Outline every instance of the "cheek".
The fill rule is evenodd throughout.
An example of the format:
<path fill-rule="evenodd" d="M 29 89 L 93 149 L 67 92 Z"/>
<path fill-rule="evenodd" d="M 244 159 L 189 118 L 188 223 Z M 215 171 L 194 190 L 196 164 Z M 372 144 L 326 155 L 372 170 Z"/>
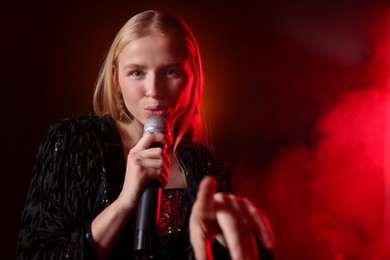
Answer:
<path fill-rule="evenodd" d="M 135 89 L 128 88 L 124 88 L 122 91 L 123 97 L 125 101 L 126 105 L 132 106 L 133 105 L 139 101 L 142 97 Z"/>
<path fill-rule="evenodd" d="M 127 108 L 129 109 L 138 103 L 138 100 L 143 96 L 143 92 L 138 90 L 140 89 L 136 86 L 129 84 L 127 84 L 124 82 L 119 81 L 120 87 L 123 97 L 125 103 Z"/>
<path fill-rule="evenodd" d="M 192 91 L 192 81 L 191 81 L 184 87 L 179 91 L 180 93 L 177 97 L 177 102 L 180 106 L 181 107 L 185 106 L 186 107 L 188 106 L 190 99 Z"/>
<path fill-rule="evenodd" d="M 133 81 L 129 80 L 125 77 L 121 77 L 118 79 L 119 87 L 124 96 L 130 97 L 137 97 L 139 94 L 140 86 L 138 85 Z M 141 92 L 142 94 L 142 91 Z"/>
<path fill-rule="evenodd" d="M 191 105 L 191 94 L 192 86 L 188 86 L 186 87 L 180 91 L 180 94 L 176 96 L 175 100 L 176 104 L 175 107 L 175 111 L 174 113 L 176 117 L 180 116 L 181 115 L 187 111 Z"/>

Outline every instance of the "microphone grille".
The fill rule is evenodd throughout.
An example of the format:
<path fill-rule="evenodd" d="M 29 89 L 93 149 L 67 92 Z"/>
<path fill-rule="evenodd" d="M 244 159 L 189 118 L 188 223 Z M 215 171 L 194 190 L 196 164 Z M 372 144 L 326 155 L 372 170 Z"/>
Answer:
<path fill-rule="evenodd" d="M 169 134 L 169 125 L 168 121 L 164 117 L 158 116 L 152 116 L 150 117 L 149 117 L 144 126 L 144 133 L 149 132 L 167 134 Z"/>

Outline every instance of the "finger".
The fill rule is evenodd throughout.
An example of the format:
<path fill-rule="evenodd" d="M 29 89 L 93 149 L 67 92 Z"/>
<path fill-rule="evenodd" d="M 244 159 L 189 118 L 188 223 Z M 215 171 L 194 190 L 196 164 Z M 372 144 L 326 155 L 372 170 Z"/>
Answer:
<path fill-rule="evenodd" d="M 192 231 L 191 237 L 190 237 L 193 250 L 195 255 L 195 259 L 200 260 L 209 260 L 213 259 L 212 255 L 211 242 L 210 240 L 204 239 L 202 238 L 202 234 L 199 233 L 201 232 L 197 232 L 201 229 L 197 229 Z"/>
<path fill-rule="evenodd" d="M 168 154 L 163 150 L 160 148 L 152 148 L 139 152 L 139 156 L 137 157 L 137 161 L 136 163 L 144 167 L 148 168 L 152 168 L 159 169 L 165 166 L 169 167 L 171 161 Z"/>
<path fill-rule="evenodd" d="M 213 239 L 216 233 L 220 231 L 218 225 L 216 218 L 215 211 L 214 195 L 217 189 L 217 184 L 215 179 L 210 176 L 206 176 L 201 180 L 197 194 L 197 198 L 194 207 L 193 214 L 196 218 L 201 226 L 200 228 L 204 231 L 205 237 L 208 239 Z"/>
<path fill-rule="evenodd" d="M 166 147 L 172 143 L 170 135 L 160 133 L 146 132 L 139 141 L 136 146 L 141 150 L 149 149 L 154 143 L 160 144 L 164 147 Z"/>
<path fill-rule="evenodd" d="M 215 179 L 209 176 L 204 177 L 199 185 L 196 201 L 193 208 L 190 220 L 190 235 L 191 243 L 197 260 L 205 260 L 212 259 L 211 243 L 213 238 L 214 232 L 210 232 L 211 230 L 212 223 L 216 223 L 213 202 L 213 196 L 217 188 Z"/>
<path fill-rule="evenodd" d="M 258 210 L 253 203 L 253 202 L 247 199 L 244 199 L 248 211 L 255 225 L 256 230 L 258 234 L 259 234 L 265 248 L 269 250 L 273 250 L 274 248 L 274 235 L 271 228 L 268 220 L 267 217 Z"/>
<path fill-rule="evenodd" d="M 217 185 L 216 181 L 213 177 L 209 176 L 205 176 L 202 180 L 199 185 L 199 188 L 197 194 L 197 202 L 206 207 L 207 206 L 212 204 L 211 202 L 215 193 L 217 189 Z"/>
<path fill-rule="evenodd" d="M 232 195 L 226 195 L 219 193 L 214 196 L 216 203 L 216 213 L 217 219 L 227 246 L 231 255 L 232 259 L 258 259 L 258 254 L 255 238 L 253 234 L 253 227 L 247 212 L 240 199 Z"/>
<path fill-rule="evenodd" d="M 161 148 L 155 148 L 151 149 L 136 152 L 136 151 L 131 152 L 128 157 L 128 172 L 132 172 L 134 177 L 140 180 L 142 185 L 148 180 L 150 179 L 159 181 L 164 188 L 168 182 L 169 173 L 170 159 L 166 152 L 162 152 Z"/>

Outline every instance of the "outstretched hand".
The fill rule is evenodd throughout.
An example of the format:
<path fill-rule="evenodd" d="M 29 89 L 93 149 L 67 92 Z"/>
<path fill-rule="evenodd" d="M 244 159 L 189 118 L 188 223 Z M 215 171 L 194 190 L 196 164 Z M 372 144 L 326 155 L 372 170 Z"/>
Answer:
<path fill-rule="evenodd" d="M 227 247 L 232 259 L 259 259 L 259 252 L 255 235 L 256 234 L 265 249 L 272 251 L 274 246 L 273 243 L 273 234 L 267 219 L 254 205 L 250 200 L 232 195 L 228 195 L 220 193 L 216 193 L 217 187 L 215 179 L 207 175 L 201 182 L 199 188 L 196 201 L 193 207 L 190 219 L 190 239 L 195 253 L 196 259 L 201 260 L 212 259 L 211 245 L 215 238 L 223 245 Z"/>

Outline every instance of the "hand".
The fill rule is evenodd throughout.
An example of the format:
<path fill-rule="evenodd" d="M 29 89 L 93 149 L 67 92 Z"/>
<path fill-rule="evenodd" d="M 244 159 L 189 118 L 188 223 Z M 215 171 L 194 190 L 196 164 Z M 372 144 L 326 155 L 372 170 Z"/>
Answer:
<path fill-rule="evenodd" d="M 190 239 L 195 253 L 196 259 L 201 260 L 212 259 L 211 244 L 216 237 L 220 243 L 227 247 L 232 259 L 259 259 L 259 254 L 254 233 L 256 233 L 266 249 L 272 251 L 273 249 L 273 234 L 267 219 L 254 205 L 250 200 L 232 195 L 227 195 L 220 193 L 215 193 L 217 186 L 216 182 L 212 177 L 208 176 L 201 181 L 195 204 L 194 204 L 190 218 Z"/>
<path fill-rule="evenodd" d="M 125 179 L 121 194 L 120 194 L 119 198 L 124 206 L 133 208 L 137 206 L 140 195 L 145 185 L 148 180 L 158 180 L 163 188 L 167 185 L 169 174 L 170 159 L 167 153 L 167 146 L 171 143 L 170 136 L 158 133 L 146 132 L 139 141 L 130 151 L 127 157 L 127 162 Z M 159 147 L 150 148 L 153 143 L 158 143 L 164 145 L 163 149 Z"/>

